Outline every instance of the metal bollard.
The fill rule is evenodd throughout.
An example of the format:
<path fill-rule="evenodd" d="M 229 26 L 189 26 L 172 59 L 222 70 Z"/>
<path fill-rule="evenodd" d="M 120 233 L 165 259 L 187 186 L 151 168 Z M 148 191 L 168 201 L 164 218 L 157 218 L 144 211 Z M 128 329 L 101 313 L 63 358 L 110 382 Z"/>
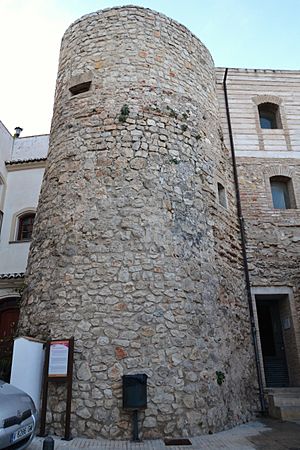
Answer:
<path fill-rule="evenodd" d="M 46 437 L 43 442 L 43 450 L 54 450 L 54 441 L 52 437 Z"/>

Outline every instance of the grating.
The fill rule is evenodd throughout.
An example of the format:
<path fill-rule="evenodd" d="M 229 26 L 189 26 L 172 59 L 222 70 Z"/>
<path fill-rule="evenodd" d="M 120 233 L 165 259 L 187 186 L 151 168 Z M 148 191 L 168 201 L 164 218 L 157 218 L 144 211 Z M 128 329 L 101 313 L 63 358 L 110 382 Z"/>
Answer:
<path fill-rule="evenodd" d="M 164 439 L 164 442 L 166 446 L 175 446 L 188 445 L 192 445 L 191 441 L 188 439 L 182 439 L 178 438 L 180 439 Z"/>

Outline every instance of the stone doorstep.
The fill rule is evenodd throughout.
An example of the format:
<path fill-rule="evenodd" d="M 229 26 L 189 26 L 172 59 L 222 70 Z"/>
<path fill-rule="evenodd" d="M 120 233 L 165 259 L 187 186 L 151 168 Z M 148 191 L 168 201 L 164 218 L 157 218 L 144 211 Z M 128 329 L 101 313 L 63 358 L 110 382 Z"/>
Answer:
<path fill-rule="evenodd" d="M 270 393 L 281 394 L 290 394 L 299 393 L 300 395 L 300 387 L 283 387 L 281 388 L 266 388 L 264 389 L 266 394 L 272 394 Z"/>
<path fill-rule="evenodd" d="M 300 420 L 300 388 L 295 388 L 277 388 L 270 389 L 266 392 L 268 400 L 269 410 L 269 416 L 283 420 Z"/>
<path fill-rule="evenodd" d="M 277 397 L 273 397 L 275 405 L 276 406 L 280 407 L 283 406 L 298 406 L 300 409 L 300 397 L 295 397 L 279 396 L 275 396 Z"/>
<path fill-rule="evenodd" d="M 300 407 L 298 406 L 282 406 L 281 408 L 280 406 L 281 418 L 283 420 L 289 421 L 292 420 L 300 420 Z"/>

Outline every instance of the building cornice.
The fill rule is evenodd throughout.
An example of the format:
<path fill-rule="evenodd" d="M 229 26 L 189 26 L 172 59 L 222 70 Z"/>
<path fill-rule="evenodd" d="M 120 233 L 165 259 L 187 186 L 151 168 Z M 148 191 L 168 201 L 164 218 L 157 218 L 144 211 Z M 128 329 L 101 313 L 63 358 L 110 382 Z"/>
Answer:
<path fill-rule="evenodd" d="M 252 150 L 248 151 L 244 150 L 237 150 L 236 149 L 235 154 L 237 158 L 251 158 L 278 159 L 300 159 L 300 152 L 298 151 L 272 151 L 266 150 L 268 151 Z"/>
<path fill-rule="evenodd" d="M 14 287 L 15 288 L 19 288 L 23 286 L 25 273 L 23 272 L 19 272 L 21 273 L 0 273 L 0 285 L 1 289 Z"/>
<path fill-rule="evenodd" d="M 7 279 L 13 279 L 24 278 L 25 273 L 24 272 L 21 272 L 17 273 L 0 273 L 0 280 Z"/>
<path fill-rule="evenodd" d="M 36 159 L 21 160 L 5 161 L 6 168 L 8 172 L 20 170 L 34 169 L 39 168 L 45 168 L 47 158 L 34 158 Z"/>

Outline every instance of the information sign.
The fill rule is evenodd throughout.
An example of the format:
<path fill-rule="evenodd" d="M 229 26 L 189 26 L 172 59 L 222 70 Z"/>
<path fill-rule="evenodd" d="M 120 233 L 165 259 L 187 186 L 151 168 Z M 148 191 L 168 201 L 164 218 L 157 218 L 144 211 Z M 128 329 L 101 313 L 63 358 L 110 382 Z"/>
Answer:
<path fill-rule="evenodd" d="M 64 340 L 60 341 L 50 341 L 49 361 L 48 374 L 49 377 L 63 377 L 68 375 L 68 366 L 69 344 L 69 340 Z"/>
<path fill-rule="evenodd" d="M 40 436 L 45 437 L 46 418 L 48 394 L 48 382 L 61 382 L 66 383 L 67 387 L 66 409 L 65 416 L 65 432 L 63 440 L 71 440 L 70 429 L 71 406 L 72 392 L 73 362 L 74 346 L 74 337 L 67 339 L 47 340 L 46 348 L 45 363 L 44 370 L 43 391 L 42 404 L 40 420 Z"/>

